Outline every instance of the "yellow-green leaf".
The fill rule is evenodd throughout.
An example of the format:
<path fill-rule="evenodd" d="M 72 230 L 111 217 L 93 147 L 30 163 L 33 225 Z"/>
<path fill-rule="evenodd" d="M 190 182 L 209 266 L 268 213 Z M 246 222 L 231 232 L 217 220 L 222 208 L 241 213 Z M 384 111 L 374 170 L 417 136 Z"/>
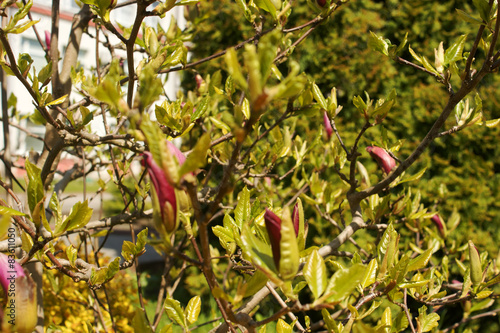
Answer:
<path fill-rule="evenodd" d="M 199 296 L 193 296 L 195 297 L 191 298 L 186 307 L 185 312 L 185 316 L 188 323 L 190 325 L 197 321 L 201 308 L 201 300 Z"/>
<path fill-rule="evenodd" d="M 63 96 L 46 104 L 47 106 L 56 105 L 62 104 L 64 102 L 68 95 L 67 94 Z"/>
<path fill-rule="evenodd" d="M 314 250 L 309 256 L 307 261 L 303 269 L 303 273 L 306 280 L 313 294 L 315 299 L 319 298 L 323 293 L 327 285 L 326 266 L 322 256 L 321 256 L 317 250 Z"/>

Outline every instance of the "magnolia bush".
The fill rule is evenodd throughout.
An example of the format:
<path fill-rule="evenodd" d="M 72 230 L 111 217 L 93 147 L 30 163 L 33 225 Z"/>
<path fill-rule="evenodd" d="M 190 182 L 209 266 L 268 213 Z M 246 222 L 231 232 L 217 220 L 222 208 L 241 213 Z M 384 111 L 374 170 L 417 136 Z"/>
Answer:
<path fill-rule="evenodd" d="M 420 156 L 433 142 L 447 136 L 461 136 L 460 130 L 495 126 L 500 120 L 489 117 L 475 88 L 488 76 L 495 76 L 500 64 L 498 5 L 496 1 L 474 0 L 474 11 L 457 10 L 454 15 L 470 24 L 470 35 L 457 35 L 449 46 L 442 43 L 419 54 L 408 45 L 409 35 L 398 41 L 371 32 L 367 37 L 373 57 L 385 58 L 424 74 L 449 96 L 431 110 L 435 120 L 424 137 L 396 137 L 390 130 L 391 110 L 398 107 L 398 94 L 395 89 L 380 97 L 361 92 L 348 98 L 353 102 L 341 106 L 337 99 L 343 87 L 321 90 L 308 73 L 303 72 L 293 51 L 350 4 L 348 0 L 310 0 L 308 16 L 294 17 L 297 1 L 265 0 L 236 0 L 240 15 L 252 32 L 247 39 L 208 57 L 190 62 L 189 50 L 191 43 L 211 43 L 197 38 L 194 27 L 204 24 L 204 6 L 193 0 L 134 1 L 80 0 L 67 47 L 59 51 L 57 23 L 39 42 L 46 52 L 47 66 L 35 69 L 29 54 L 14 55 L 8 37 L 33 29 L 42 37 L 30 15 L 31 1 L 3 1 L 0 6 L 9 20 L 0 30 L 3 73 L 14 76 L 31 96 L 34 108 L 31 118 L 45 125 L 44 148 L 36 164 L 26 160 L 27 179 L 23 194 L 12 190 L 12 172 L 7 171 L 2 185 L 13 204 L 1 201 L 1 248 L 9 257 L 0 257 L 0 282 L 5 290 L 2 331 L 31 332 L 37 323 L 20 319 L 37 317 L 55 332 L 72 329 L 60 312 L 65 300 L 72 296 L 89 310 L 86 331 L 187 332 L 293 332 L 401 332 L 448 331 L 483 328 L 477 318 L 493 326 L 499 307 L 500 266 L 496 257 L 455 234 L 461 219 L 457 212 L 446 217 L 414 188 L 427 169 L 418 163 Z M 97 194 L 86 194 L 89 199 L 76 203 L 66 217 L 60 208 L 68 183 L 107 171 L 108 178 L 100 178 L 98 194 L 116 187 L 122 210 L 94 221 L 89 203 Z M 155 312 L 147 314 L 139 265 L 147 243 L 165 258 Z M 78 67 L 79 44 L 91 23 L 96 32 L 88 33 L 109 52 L 110 63 L 103 63 L 98 52 L 92 69 Z M 104 245 L 113 228 L 120 224 L 130 226 L 130 241 L 123 241 L 121 257 L 102 259 L 101 246 L 87 249 L 100 236 Z M 161 18 L 177 6 L 183 6 L 188 25 L 182 31 L 173 19 L 168 30 L 145 23 L 150 16 Z M 195 78 L 191 90 L 179 88 L 175 101 L 168 98 L 163 88 L 167 77 L 173 71 Z M 137 10 L 129 27 L 110 21 L 110 13 L 117 8 L 134 5 Z M 63 152 L 82 160 L 59 178 L 53 175 Z M 352 127 L 343 119 L 343 111 L 358 115 L 362 126 Z M 33 296 L 43 283 L 35 276 L 43 270 L 46 302 Z M 212 61 L 221 61 L 223 70 L 197 71 L 200 63 L 209 69 Z M 120 271 L 135 269 L 137 280 L 116 278 Z M 93 133 L 91 123 L 102 120 L 106 134 Z M 3 121 L 15 122 L 17 115 L 4 107 Z M 59 13 L 59 0 L 53 0 L 53 13 Z M 38 263 L 29 273 L 20 266 Z M 400 153 L 402 146 L 412 150 L 409 155 Z M 9 287 L 19 291 L 10 296 Z M 122 60 L 115 51 L 124 51 Z M 79 287 L 66 288 L 76 281 Z M 291 18 L 301 24 L 290 25 Z"/>

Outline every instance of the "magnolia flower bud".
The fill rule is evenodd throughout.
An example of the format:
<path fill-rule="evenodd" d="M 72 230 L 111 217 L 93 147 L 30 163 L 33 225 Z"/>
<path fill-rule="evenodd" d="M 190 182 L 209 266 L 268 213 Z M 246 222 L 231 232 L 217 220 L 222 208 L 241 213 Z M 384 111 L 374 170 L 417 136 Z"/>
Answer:
<path fill-rule="evenodd" d="M 281 257 L 281 252 L 280 248 L 281 236 L 282 220 L 273 212 L 268 209 L 267 208 L 264 217 L 266 228 L 270 239 L 274 262 L 278 270 Z M 299 212 L 297 204 L 294 207 L 292 214 L 292 221 L 296 237 L 299 234 L 300 222 Z"/>
<path fill-rule="evenodd" d="M 45 30 L 45 40 L 47 51 L 50 51 L 51 45 L 51 35 L 49 31 Z"/>
<path fill-rule="evenodd" d="M 300 217 L 299 212 L 298 205 L 297 203 L 294 207 L 292 214 L 292 220 L 296 236 L 298 236 L 299 232 L 300 224 Z"/>
<path fill-rule="evenodd" d="M 170 233 L 176 230 L 178 223 L 178 209 L 176 191 L 174 187 L 169 183 L 167 175 L 161 167 L 155 162 L 151 153 L 149 152 L 144 152 L 142 164 L 146 167 L 152 183 L 153 184 L 154 196 L 152 199 L 158 203 L 160 212 L 161 221 L 157 221 L 157 227 L 161 229 L 163 227 L 166 232 Z M 167 147 L 172 154 L 176 157 L 180 166 L 184 163 L 186 158 L 174 144 L 167 140 Z"/>
<path fill-rule="evenodd" d="M 437 227 L 440 233 L 444 238 L 445 235 L 444 224 L 443 224 L 441 219 L 439 215 L 437 214 L 435 214 L 431 219 L 431 220 Z"/>
<path fill-rule="evenodd" d="M 323 115 L 324 124 L 328 139 L 330 140 L 331 137 L 333 133 L 333 131 L 330 120 L 326 111 L 325 111 Z"/>
<path fill-rule="evenodd" d="M 384 171 L 387 174 L 389 174 L 396 164 L 395 160 L 389 155 L 387 151 L 379 147 L 375 146 L 369 146 L 365 149 L 369 152 L 370 155 Z"/>
<path fill-rule="evenodd" d="M 0 252 L 0 283 L 4 291 L 4 295 L 7 300 L 5 308 L 3 310 L 3 316 L 1 324 L 1 332 L 31 333 L 37 325 L 37 306 L 36 287 L 31 277 L 27 276 L 23 269 L 15 259 L 11 256 L 6 256 Z"/>
<path fill-rule="evenodd" d="M 481 265 L 481 261 L 479 253 L 473 242 L 469 240 L 468 244 L 469 248 L 470 270 L 471 280 L 473 284 L 473 285 L 477 285 L 481 283 L 482 281 L 482 277 L 483 273 Z"/>
<path fill-rule="evenodd" d="M 269 237 L 271 245 L 273 255 L 274 263 L 279 270 L 279 264 L 281 257 L 280 245 L 281 237 L 281 225 L 282 221 L 277 215 L 269 210 L 267 208 L 264 217 L 266 227 Z"/>

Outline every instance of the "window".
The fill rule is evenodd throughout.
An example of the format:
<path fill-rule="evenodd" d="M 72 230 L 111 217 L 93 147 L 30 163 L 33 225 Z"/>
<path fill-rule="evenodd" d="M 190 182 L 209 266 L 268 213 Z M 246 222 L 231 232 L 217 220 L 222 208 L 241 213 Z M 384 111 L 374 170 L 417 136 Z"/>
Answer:
<path fill-rule="evenodd" d="M 38 40 L 30 38 L 22 37 L 21 45 L 22 53 L 28 53 L 33 60 L 32 67 L 35 67 L 38 73 L 41 69 L 47 65 L 47 61 L 45 57 L 45 53 L 43 49 L 39 43 Z"/>
<path fill-rule="evenodd" d="M 26 135 L 25 142 L 25 151 L 29 151 L 32 150 L 36 152 L 42 152 L 44 142 L 25 134 Z M 30 132 L 34 134 L 39 136 L 44 137 L 45 131 L 45 127 L 41 125 L 37 125 L 28 120 L 26 124 L 26 129 Z"/>
<path fill-rule="evenodd" d="M 76 2 L 74 1 L 76 0 L 62 0 L 60 4 L 63 11 L 68 11 L 66 12 L 74 13 L 78 12 L 80 9 L 80 8 Z"/>

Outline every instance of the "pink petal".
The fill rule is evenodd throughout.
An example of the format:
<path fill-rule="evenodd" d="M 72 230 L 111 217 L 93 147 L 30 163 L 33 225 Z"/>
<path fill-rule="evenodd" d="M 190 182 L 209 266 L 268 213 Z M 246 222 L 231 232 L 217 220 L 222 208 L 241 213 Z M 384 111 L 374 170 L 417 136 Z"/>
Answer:
<path fill-rule="evenodd" d="M 387 153 L 387 151 L 379 147 L 375 146 L 369 146 L 365 149 L 369 152 L 370 155 L 384 171 L 387 174 L 389 174 L 396 164 L 395 160 Z"/>

